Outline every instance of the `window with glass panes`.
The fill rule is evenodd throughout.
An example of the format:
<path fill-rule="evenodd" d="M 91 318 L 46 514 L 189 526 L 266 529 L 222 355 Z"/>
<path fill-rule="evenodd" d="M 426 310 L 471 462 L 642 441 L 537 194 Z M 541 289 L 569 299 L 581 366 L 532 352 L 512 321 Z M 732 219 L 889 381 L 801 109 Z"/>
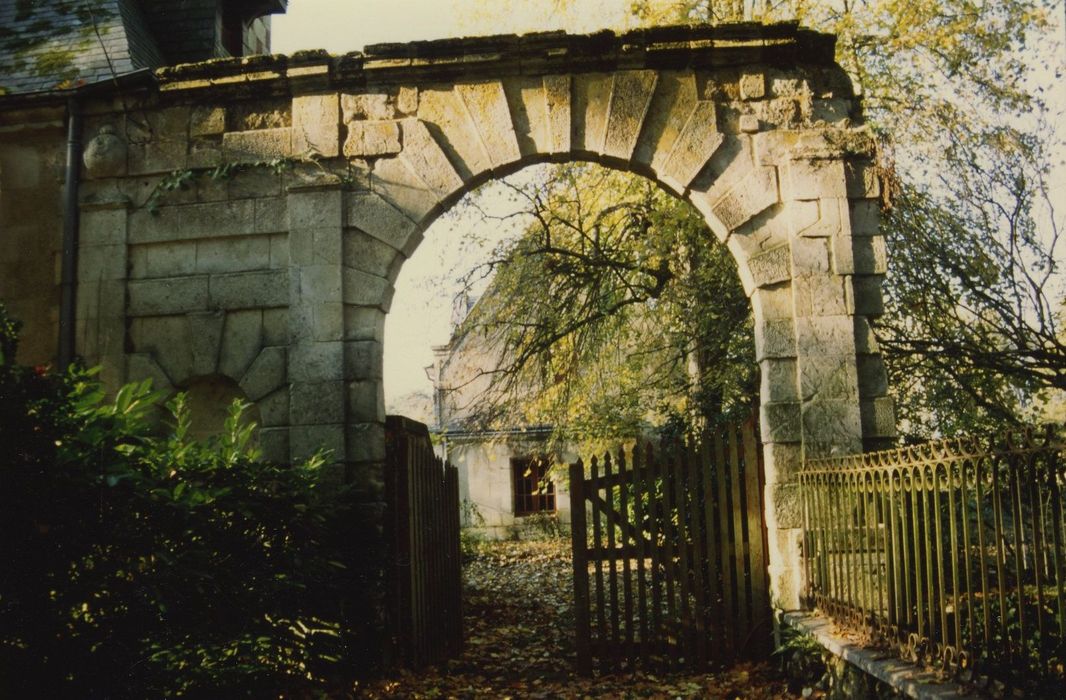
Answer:
<path fill-rule="evenodd" d="M 514 494 L 514 515 L 521 516 L 544 512 L 555 512 L 556 506 L 554 483 L 548 477 L 549 462 L 542 457 L 511 458 Z"/>

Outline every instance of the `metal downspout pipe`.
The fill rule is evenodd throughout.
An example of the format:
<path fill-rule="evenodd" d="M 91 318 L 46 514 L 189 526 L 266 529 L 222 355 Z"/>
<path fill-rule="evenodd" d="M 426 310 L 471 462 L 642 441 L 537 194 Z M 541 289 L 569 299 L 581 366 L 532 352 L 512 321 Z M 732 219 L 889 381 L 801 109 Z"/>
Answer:
<path fill-rule="evenodd" d="M 57 360 L 59 369 L 64 370 L 73 362 L 75 350 L 75 311 L 76 297 L 78 232 L 79 224 L 78 193 L 80 166 L 82 151 L 82 115 L 77 97 L 72 95 L 67 101 L 68 125 L 64 188 L 60 310 Z"/>

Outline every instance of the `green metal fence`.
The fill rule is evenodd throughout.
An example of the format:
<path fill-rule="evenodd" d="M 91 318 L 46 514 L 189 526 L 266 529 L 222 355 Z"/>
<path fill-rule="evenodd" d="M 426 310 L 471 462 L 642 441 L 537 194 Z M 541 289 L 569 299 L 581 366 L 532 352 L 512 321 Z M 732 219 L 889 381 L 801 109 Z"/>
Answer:
<path fill-rule="evenodd" d="M 975 440 L 947 440 L 893 450 L 808 462 L 800 476 L 805 507 L 806 601 L 834 619 L 844 629 L 860 633 L 868 643 L 890 645 L 912 660 L 930 663 L 963 680 L 997 679 L 1016 687 L 1062 681 L 1066 652 L 1066 598 L 1062 595 L 1066 579 L 1063 501 L 1066 484 L 1066 447 L 1060 437 L 1051 431 L 1012 433 L 995 446 Z"/>

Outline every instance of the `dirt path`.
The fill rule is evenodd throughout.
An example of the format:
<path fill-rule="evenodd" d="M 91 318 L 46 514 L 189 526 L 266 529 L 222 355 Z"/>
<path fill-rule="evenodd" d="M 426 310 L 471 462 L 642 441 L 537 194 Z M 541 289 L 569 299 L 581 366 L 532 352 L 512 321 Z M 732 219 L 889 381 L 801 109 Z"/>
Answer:
<path fill-rule="evenodd" d="M 464 566 L 464 620 L 466 644 L 464 654 L 443 666 L 418 673 L 399 673 L 363 688 L 362 697 L 371 698 L 578 698 L 792 698 L 783 679 L 770 664 L 747 664 L 724 673 L 662 677 L 638 672 L 582 679 L 574 671 L 573 628 L 569 543 L 565 540 L 484 544 Z"/>

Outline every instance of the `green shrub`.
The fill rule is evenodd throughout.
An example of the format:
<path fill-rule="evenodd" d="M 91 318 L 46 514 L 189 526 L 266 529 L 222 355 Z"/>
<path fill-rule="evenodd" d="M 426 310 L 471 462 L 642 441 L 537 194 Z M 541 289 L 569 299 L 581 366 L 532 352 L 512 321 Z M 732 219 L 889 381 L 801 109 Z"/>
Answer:
<path fill-rule="evenodd" d="M 319 459 L 289 467 L 259 461 L 251 444 L 252 426 L 240 424 L 241 405 L 234 406 L 222 436 L 202 445 L 188 438 L 189 415 L 181 395 L 168 404 L 174 425 L 162 435 L 152 419 L 160 399 L 147 382 L 124 386 L 110 402 L 91 371 L 73 370 L 65 375 L 14 365 L 16 327 L 0 307 L 0 632 L 0 697 L 281 697 L 336 691 L 361 661 L 360 652 L 377 646 L 361 630 L 375 627 L 369 605 L 352 593 L 372 589 L 356 562 L 374 558 L 352 534 L 353 507 L 345 490 L 319 480 Z"/>

